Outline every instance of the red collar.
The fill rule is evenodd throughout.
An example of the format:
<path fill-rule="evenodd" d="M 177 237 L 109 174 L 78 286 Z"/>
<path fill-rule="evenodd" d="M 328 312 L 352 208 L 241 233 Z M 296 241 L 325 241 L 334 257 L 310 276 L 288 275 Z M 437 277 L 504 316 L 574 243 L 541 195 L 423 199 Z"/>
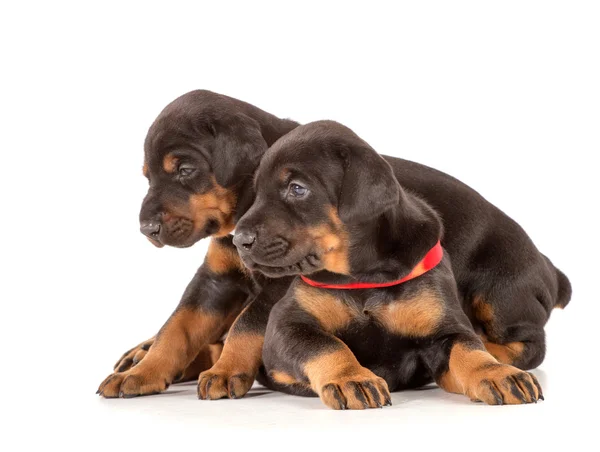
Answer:
<path fill-rule="evenodd" d="M 439 240 L 434 247 L 428 251 L 424 258 L 418 263 L 408 275 L 398 280 L 381 283 L 362 283 L 360 282 L 344 284 L 329 284 L 316 282 L 302 275 L 301 276 L 302 280 L 313 287 L 328 289 L 359 289 L 382 288 L 394 286 L 418 277 L 437 266 L 441 262 L 443 255 L 443 249 Z"/>

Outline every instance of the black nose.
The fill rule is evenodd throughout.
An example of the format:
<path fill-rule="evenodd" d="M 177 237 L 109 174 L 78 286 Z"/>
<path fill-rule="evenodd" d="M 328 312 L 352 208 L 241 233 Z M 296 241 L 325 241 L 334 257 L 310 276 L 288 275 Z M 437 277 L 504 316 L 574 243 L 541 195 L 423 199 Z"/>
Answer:
<path fill-rule="evenodd" d="M 241 231 L 243 232 L 237 232 L 233 238 L 233 242 L 238 249 L 249 250 L 251 249 L 253 245 L 256 241 L 256 234 L 251 232 Z"/>
<path fill-rule="evenodd" d="M 144 221 L 140 222 L 140 231 L 146 236 L 152 239 L 157 239 L 160 232 L 161 226 L 159 221 L 153 220 Z"/>

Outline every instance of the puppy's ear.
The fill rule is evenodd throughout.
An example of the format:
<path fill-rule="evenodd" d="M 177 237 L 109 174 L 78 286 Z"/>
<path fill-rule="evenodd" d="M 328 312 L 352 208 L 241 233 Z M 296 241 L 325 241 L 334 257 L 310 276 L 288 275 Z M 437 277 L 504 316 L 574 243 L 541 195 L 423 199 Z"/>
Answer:
<path fill-rule="evenodd" d="M 258 122 L 243 114 L 238 114 L 222 123 L 213 125 L 210 130 L 215 136 L 212 158 L 212 167 L 217 182 L 222 186 L 227 187 L 238 183 L 242 178 L 252 175 L 260 162 L 261 157 L 266 151 L 268 147 L 261 133 Z"/>
<path fill-rule="evenodd" d="M 377 217 L 387 210 L 398 204 L 400 199 L 400 186 L 389 163 L 372 149 L 365 147 L 346 150 L 340 152 L 344 165 L 344 175 L 339 200 L 338 209 L 341 220 L 346 223 L 357 223 Z"/>

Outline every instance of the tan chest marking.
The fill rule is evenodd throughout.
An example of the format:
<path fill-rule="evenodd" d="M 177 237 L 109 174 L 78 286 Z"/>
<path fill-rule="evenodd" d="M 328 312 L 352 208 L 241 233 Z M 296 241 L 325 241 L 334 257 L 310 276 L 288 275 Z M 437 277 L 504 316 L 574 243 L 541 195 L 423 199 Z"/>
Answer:
<path fill-rule="evenodd" d="M 233 248 L 228 247 L 213 239 L 210 243 L 205 259 L 205 261 L 208 267 L 213 273 L 220 274 L 225 274 L 234 271 L 240 271 L 247 274 L 247 269 L 243 264 L 236 250 Z"/>
<path fill-rule="evenodd" d="M 295 297 L 300 306 L 307 312 L 317 319 L 324 330 L 330 332 L 334 332 L 347 326 L 356 316 L 356 311 L 349 307 L 339 299 L 327 292 L 304 284 L 299 284 L 295 290 Z"/>
<path fill-rule="evenodd" d="M 424 337 L 430 335 L 435 332 L 443 316 L 444 310 L 442 301 L 437 294 L 432 291 L 427 290 L 422 292 L 417 296 L 413 298 L 398 301 L 377 307 L 370 312 L 386 329 L 395 334 L 412 337 Z"/>

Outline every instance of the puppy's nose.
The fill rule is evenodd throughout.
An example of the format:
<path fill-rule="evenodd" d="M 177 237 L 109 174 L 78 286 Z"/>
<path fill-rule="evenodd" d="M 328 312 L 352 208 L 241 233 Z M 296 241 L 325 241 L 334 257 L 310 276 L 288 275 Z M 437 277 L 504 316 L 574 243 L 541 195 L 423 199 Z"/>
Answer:
<path fill-rule="evenodd" d="M 252 232 L 246 231 L 241 231 L 236 233 L 233 239 L 233 242 L 238 249 L 246 251 L 250 250 L 256 241 L 256 234 Z"/>
<path fill-rule="evenodd" d="M 153 220 L 140 221 L 140 231 L 146 236 L 152 239 L 156 240 L 160 232 L 161 226 L 159 221 Z"/>

